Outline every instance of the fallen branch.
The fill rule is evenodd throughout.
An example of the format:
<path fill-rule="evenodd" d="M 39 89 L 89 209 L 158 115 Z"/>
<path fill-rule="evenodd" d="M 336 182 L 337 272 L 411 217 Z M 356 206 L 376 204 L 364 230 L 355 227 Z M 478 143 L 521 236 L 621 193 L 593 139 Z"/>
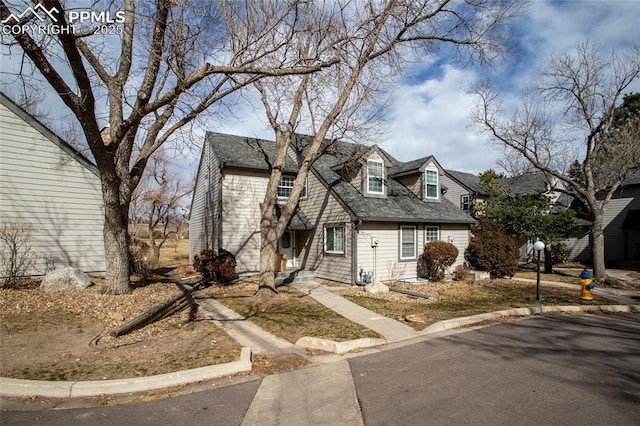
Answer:
<path fill-rule="evenodd" d="M 128 333 L 132 331 L 169 316 L 182 310 L 188 307 L 193 307 L 195 304 L 192 294 L 193 290 L 186 288 L 181 295 L 175 296 L 162 304 L 153 308 L 111 331 L 110 334 L 113 337 L 117 337 Z"/>
<path fill-rule="evenodd" d="M 392 287 L 389 287 L 389 290 L 407 295 L 428 299 L 431 297 L 427 294 L 410 291 Z"/>

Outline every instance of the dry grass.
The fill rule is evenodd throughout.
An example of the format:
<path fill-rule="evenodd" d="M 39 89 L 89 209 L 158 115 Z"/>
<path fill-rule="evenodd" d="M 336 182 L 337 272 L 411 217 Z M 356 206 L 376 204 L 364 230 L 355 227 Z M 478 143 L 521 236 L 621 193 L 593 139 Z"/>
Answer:
<path fill-rule="evenodd" d="M 588 302 L 581 300 L 579 292 L 555 287 L 541 287 L 542 301 L 535 301 L 535 285 L 511 280 L 490 280 L 477 283 L 461 282 L 452 282 L 448 284 L 428 284 L 419 286 L 419 292 L 430 294 L 432 299 L 416 299 L 409 303 L 410 297 L 399 298 L 392 293 L 374 297 L 359 289 L 343 292 L 343 296 L 356 303 L 381 315 L 404 321 L 416 329 L 420 330 L 437 321 L 519 307 L 546 305 L 596 305 L 613 303 L 594 295 L 594 301 Z M 407 321 L 409 315 L 420 322 Z"/>
<path fill-rule="evenodd" d="M 256 292 L 258 284 L 256 279 L 249 279 L 242 283 L 226 287 L 211 288 L 210 293 L 219 301 L 245 317 L 250 321 L 273 334 L 294 344 L 300 338 L 306 336 L 342 341 L 368 337 L 380 337 L 377 333 L 351 321 L 330 310 L 309 296 L 289 287 L 278 287 L 279 295 L 265 303 L 257 303 L 252 297 Z"/>

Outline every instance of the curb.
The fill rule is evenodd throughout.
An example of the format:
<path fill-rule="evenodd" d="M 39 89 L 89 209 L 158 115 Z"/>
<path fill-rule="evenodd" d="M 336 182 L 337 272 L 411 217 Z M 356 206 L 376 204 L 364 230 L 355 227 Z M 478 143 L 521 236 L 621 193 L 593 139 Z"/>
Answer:
<path fill-rule="evenodd" d="M 542 306 L 517 308 L 489 313 L 482 314 L 441 321 L 430 326 L 420 332 L 424 335 L 462 327 L 479 323 L 485 321 L 504 317 L 538 315 L 546 313 L 569 313 L 592 312 L 615 313 L 633 313 L 640 312 L 640 305 L 595 305 L 591 306 Z"/>
<path fill-rule="evenodd" d="M 13 379 L 0 377 L 0 395 L 16 397 L 33 396 L 37 395 L 45 397 L 60 398 L 89 397 L 104 394 L 114 394 L 154 390 L 218 378 L 252 370 L 251 349 L 247 347 L 242 347 L 240 356 L 240 360 L 227 363 L 146 377 L 118 379 L 98 381 L 77 381 L 59 382 Z"/>
<path fill-rule="evenodd" d="M 325 339 L 310 337 L 301 337 L 295 344 L 295 346 L 311 349 L 316 349 L 334 353 L 340 355 L 353 350 L 367 348 L 381 345 L 388 342 L 386 340 L 375 338 L 365 338 L 340 342 Z"/>

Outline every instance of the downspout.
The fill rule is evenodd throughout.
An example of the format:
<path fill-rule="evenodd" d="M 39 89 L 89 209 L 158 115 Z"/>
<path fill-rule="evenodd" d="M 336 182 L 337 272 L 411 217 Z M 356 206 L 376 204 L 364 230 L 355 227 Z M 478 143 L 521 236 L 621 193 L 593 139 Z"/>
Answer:
<path fill-rule="evenodd" d="M 357 238 L 358 228 L 362 223 L 362 221 L 358 219 L 352 223 L 352 229 L 351 236 L 352 240 L 351 249 L 352 276 L 352 280 L 353 284 L 360 286 L 366 285 L 359 279 L 357 260 Z"/>

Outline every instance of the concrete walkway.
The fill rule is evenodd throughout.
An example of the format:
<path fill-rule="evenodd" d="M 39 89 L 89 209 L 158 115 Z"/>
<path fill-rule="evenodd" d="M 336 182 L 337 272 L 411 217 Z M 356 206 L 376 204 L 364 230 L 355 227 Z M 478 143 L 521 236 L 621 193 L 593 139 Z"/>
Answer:
<path fill-rule="evenodd" d="M 231 309 L 221 304 L 213 298 L 205 296 L 197 292 L 195 298 L 200 310 L 204 317 L 211 320 L 225 331 L 241 345 L 245 347 L 250 347 L 252 352 L 262 354 L 271 355 L 284 352 L 295 352 L 299 351 L 293 344 L 270 333 L 247 320 L 242 316 Z"/>
<path fill-rule="evenodd" d="M 380 315 L 364 308 L 342 297 L 331 291 L 325 286 L 314 281 L 302 281 L 289 284 L 289 285 L 310 296 L 323 305 L 330 309 L 354 322 L 364 326 L 382 335 L 387 341 L 392 342 L 408 339 L 420 336 L 420 334 L 412 328 L 407 325 L 386 317 Z"/>

